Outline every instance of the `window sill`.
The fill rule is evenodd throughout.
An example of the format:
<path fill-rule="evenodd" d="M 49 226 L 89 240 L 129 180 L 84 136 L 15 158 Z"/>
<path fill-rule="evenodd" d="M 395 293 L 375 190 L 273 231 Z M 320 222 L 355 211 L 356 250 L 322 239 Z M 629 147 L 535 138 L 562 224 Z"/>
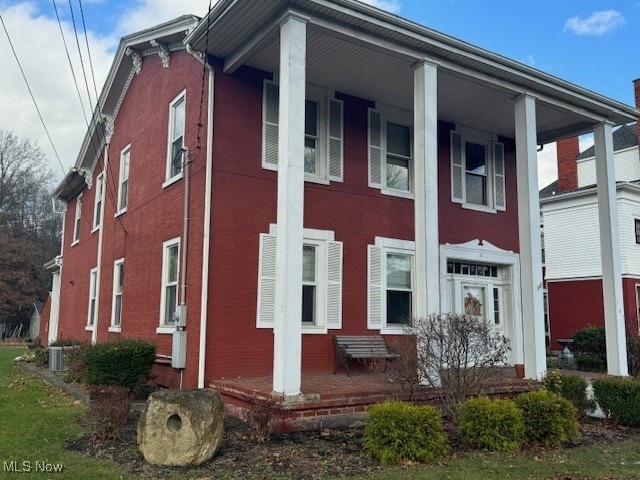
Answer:
<path fill-rule="evenodd" d="M 123 214 L 127 212 L 127 207 L 126 207 L 121 210 L 117 211 L 114 215 L 116 218 Z"/>
<path fill-rule="evenodd" d="M 305 173 L 305 177 L 304 180 L 305 182 L 318 184 L 325 185 L 330 185 L 330 181 L 321 177 L 308 174 Z"/>
<path fill-rule="evenodd" d="M 121 326 L 111 326 L 108 328 L 108 332 L 113 333 L 121 333 Z"/>
<path fill-rule="evenodd" d="M 463 203 L 462 206 L 463 209 L 477 211 L 486 213 L 490 213 L 494 214 L 498 212 L 497 211 L 496 209 L 491 207 L 480 205 L 465 203 Z"/>
<path fill-rule="evenodd" d="M 311 325 L 302 325 L 302 334 L 327 334 L 328 330 L 323 326 Z"/>
<path fill-rule="evenodd" d="M 393 196 L 396 197 L 409 199 L 413 200 L 414 196 L 413 192 L 399 190 L 389 189 L 381 189 L 381 194 L 389 196 Z"/>
<path fill-rule="evenodd" d="M 75 245 L 79 244 L 79 239 L 76 240 L 75 240 L 71 243 L 71 247 L 75 246 Z"/>
<path fill-rule="evenodd" d="M 182 172 L 170 178 L 165 181 L 162 185 L 163 189 L 175 183 L 183 178 L 183 174 Z"/>
<path fill-rule="evenodd" d="M 94 330 L 94 326 L 92 325 L 87 325 L 86 327 L 85 325 L 85 330 L 88 331 L 89 331 L 93 332 Z"/>
<path fill-rule="evenodd" d="M 91 234 L 92 234 L 100 230 L 100 225 L 99 225 L 95 227 L 91 230 Z"/>
<path fill-rule="evenodd" d="M 408 325 L 396 326 L 395 325 L 391 326 L 387 325 L 380 329 L 380 334 L 385 335 L 411 335 L 412 333 L 410 330 Z"/>
<path fill-rule="evenodd" d="M 176 327 L 173 325 L 163 325 L 156 328 L 156 333 L 159 334 L 173 334 L 174 331 L 176 331 Z"/>

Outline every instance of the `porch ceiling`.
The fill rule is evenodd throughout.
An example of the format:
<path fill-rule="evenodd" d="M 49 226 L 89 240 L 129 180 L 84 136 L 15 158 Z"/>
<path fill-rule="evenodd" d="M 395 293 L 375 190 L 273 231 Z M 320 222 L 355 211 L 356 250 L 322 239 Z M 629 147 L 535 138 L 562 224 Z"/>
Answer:
<path fill-rule="evenodd" d="M 186 40 L 195 49 L 223 59 L 228 73 L 243 65 L 275 73 L 279 71 L 279 32 L 278 21 L 286 11 L 292 9 L 309 19 L 307 31 L 307 81 L 337 91 L 409 110 L 413 110 L 413 65 L 424 58 L 438 63 L 438 116 L 440 120 L 469 126 L 512 138 L 515 136 L 514 98 L 526 92 L 537 98 L 538 143 L 543 144 L 568 136 L 589 131 L 600 121 L 609 121 L 615 124 L 631 122 L 640 112 L 632 108 L 507 59 L 352 0 L 263 0 L 259 2 L 236 0 L 221 0 L 212 12 Z"/>

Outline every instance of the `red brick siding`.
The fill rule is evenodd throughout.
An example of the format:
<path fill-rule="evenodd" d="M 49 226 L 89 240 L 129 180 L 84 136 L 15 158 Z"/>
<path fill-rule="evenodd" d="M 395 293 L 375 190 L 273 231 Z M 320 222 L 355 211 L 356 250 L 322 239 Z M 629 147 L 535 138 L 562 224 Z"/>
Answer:
<path fill-rule="evenodd" d="M 566 192 L 578 188 L 577 157 L 579 154 L 579 140 L 577 136 L 557 141 L 557 156 L 558 178 L 558 192 Z"/>

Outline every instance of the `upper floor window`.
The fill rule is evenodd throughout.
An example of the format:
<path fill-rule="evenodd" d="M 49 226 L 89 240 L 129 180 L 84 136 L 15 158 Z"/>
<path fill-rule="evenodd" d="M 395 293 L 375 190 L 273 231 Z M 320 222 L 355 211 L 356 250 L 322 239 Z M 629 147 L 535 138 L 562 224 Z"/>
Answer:
<path fill-rule="evenodd" d="M 81 220 L 82 210 L 82 193 L 76 197 L 76 201 L 74 219 L 73 243 L 77 243 L 79 240 Z"/>
<path fill-rule="evenodd" d="M 168 145 L 166 173 L 166 181 L 180 178 L 182 171 L 184 144 L 185 122 L 186 91 L 183 91 L 170 103 L 169 112 Z"/>
<path fill-rule="evenodd" d="M 304 148 L 304 164 L 305 180 L 326 183 L 330 181 L 343 181 L 343 101 L 331 97 L 325 88 L 308 85 L 306 94 L 305 107 Z M 264 85 L 263 110 L 263 154 L 262 165 L 264 169 L 277 170 L 278 166 L 279 118 L 279 87 L 277 83 L 265 80 Z"/>
<path fill-rule="evenodd" d="M 130 159 L 131 145 L 129 145 L 122 150 L 120 157 L 119 186 L 118 184 L 118 213 L 123 213 L 126 211 L 128 204 L 128 183 Z"/>
<path fill-rule="evenodd" d="M 637 244 L 640 244 L 640 219 L 636 219 L 634 220 L 635 230 L 635 240 Z"/>
<path fill-rule="evenodd" d="M 410 112 L 381 107 L 388 112 L 370 109 L 368 115 L 368 135 L 369 187 L 381 189 L 383 193 L 410 198 L 413 196 L 412 133 Z"/>
<path fill-rule="evenodd" d="M 94 231 L 100 228 L 102 219 L 102 209 L 104 197 L 104 173 L 102 173 L 97 176 L 96 183 L 94 205 L 94 216 L 93 229 Z"/>
<path fill-rule="evenodd" d="M 451 180 L 452 202 L 460 203 L 467 208 L 486 211 L 506 210 L 504 158 L 504 144 L 492 140 L 491 135 L 480 132 L 473 132 L 467 133 L 456 131 L 451 131 Z"/>

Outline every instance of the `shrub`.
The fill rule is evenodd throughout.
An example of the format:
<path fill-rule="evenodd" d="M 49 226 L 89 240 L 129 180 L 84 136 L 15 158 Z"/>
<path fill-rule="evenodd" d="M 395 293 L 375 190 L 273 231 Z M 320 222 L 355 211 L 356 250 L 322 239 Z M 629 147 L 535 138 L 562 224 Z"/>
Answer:
<path fill-rule="evenodd" d="M 605 328 L 601 327 L 589 326 L 575 333 L 572 338 L 574 339 L 573 347 L 576 352 L 589 354 L 604 361 L 606 358 L 606 341 Z"/>
<path fill-rule="evenodd" d="M 577 353 L 574 357 L 575 364 L 577 370 L 583 371 L 596 372 L 606 372 L 606 359 L 601 358 L 592 354 L 586 353 Z"/>
<path fill-rule="evenodd" d="M 588 411 L 592 411 L 596 406 L 594 401 L 588 399 L 586 391 L 587 387 L 587 381 L 578 375 L 561 375 L 558 370 L 550 370 L 542 383 L 549 392 L 557 394 L 568 400 L 577 408 L 579 415 L 584 415 Z"/>
<path fill-rule="evenodd" d="M 640 374 L 640 337 L 636 334 L 628 330 L 626 335 L 627 343 L 627 356 L 628 368 L 629 374 L 637 378 Z"/>
<path fill-rule="evenodd" d="M 118 434 L 127 422 L 132 400 L 130 391 L 127 388 L 119 386 L 90 386 L 88 390 L 90 400 L 88 409 L 85 416 L 80 422 L 87 430 L 89 436 L 94 443 L 98 443 L 117 438 Z"/>
<path fill-rule="evenodd" d="M 66 353 L 66 357 L 65 362 L 68 368 L 65 378 L 65 381 L 70 382 L 84 382 L 86 375 L 86 367 L 84 357 L 86 351 L 90 346 L 90 344 L 85 343 L 77 345 L 77 348 L 69 349 Z"/>
<path fill-rule="evenodd" d="M 250 405 L 247 414 L 247 422 L 252 432 L 253 439 L 258 443 L 262 444 L 266 442 L 271 435 L 275 421 L 273 410 L 275 407 L 275 401 L 270 398 L 261 398 L 254 394 L 246 396 L 245 400 Z"/>
<path fill-rule="evenodd" d="M 41 367 L 49 367 L 49 348 L 35 348 L 34 351 L 34 361 L 36 366 Z"/>
<path fill-rule="evenodd" d="M 504 400 L 498 399 L 490 400 L 486 396 L 467 400 L 462 406 L 459 414 L 458 425 L 466 443 L 474 447 L 495 451 L 512 451 L 520 449 L 524 436 L 524 426 L 521 412 L 512 400 Z"/>
<path fill-rule="evenodd" d="M 83 357 L 86 368 L 86 382 L 91 385 L 113 385 L 125 387 L 130 390 L 134 390 L 145 384 L 149 380 L 151 371 L 155 358 L 156 348 L 154 344 L 140 340 L 125 339 L 113 342 L 101 343 L 89 346 L 85 350 Z"/>
<path fill-rule="evenodd" d="M 515 398 L 516 403 L 521 410 L 523 415 L 525 438 L 530 442 L 553 446 L 560 445 L 579 438 L 579 427 L 577 409 L 571 402 L 556 394 L 543 389 L 536 391 L 524 393 Z"/>
<path fill-rule="evenodd" d="M 607 377 L 594 380 L 593 385 L 595 398 L 601 408 L 620 424 L 627 426 L 640 426 L 640 381 L 630 379 L 611 377 Z"/>
<path fill-rule="evenodd" d="M 430 406 L 414 406 L 406 403 L 389 401 L 369 407 L 369 420 L 365 428 L 365 446 L 374 456 L 384 463 L 396 463 L 404 459 L 414 461 L 428 462 L 445 455 L 449 452 L 447 438 L 443 431 L 442 416 L 439 410 Z"/>

